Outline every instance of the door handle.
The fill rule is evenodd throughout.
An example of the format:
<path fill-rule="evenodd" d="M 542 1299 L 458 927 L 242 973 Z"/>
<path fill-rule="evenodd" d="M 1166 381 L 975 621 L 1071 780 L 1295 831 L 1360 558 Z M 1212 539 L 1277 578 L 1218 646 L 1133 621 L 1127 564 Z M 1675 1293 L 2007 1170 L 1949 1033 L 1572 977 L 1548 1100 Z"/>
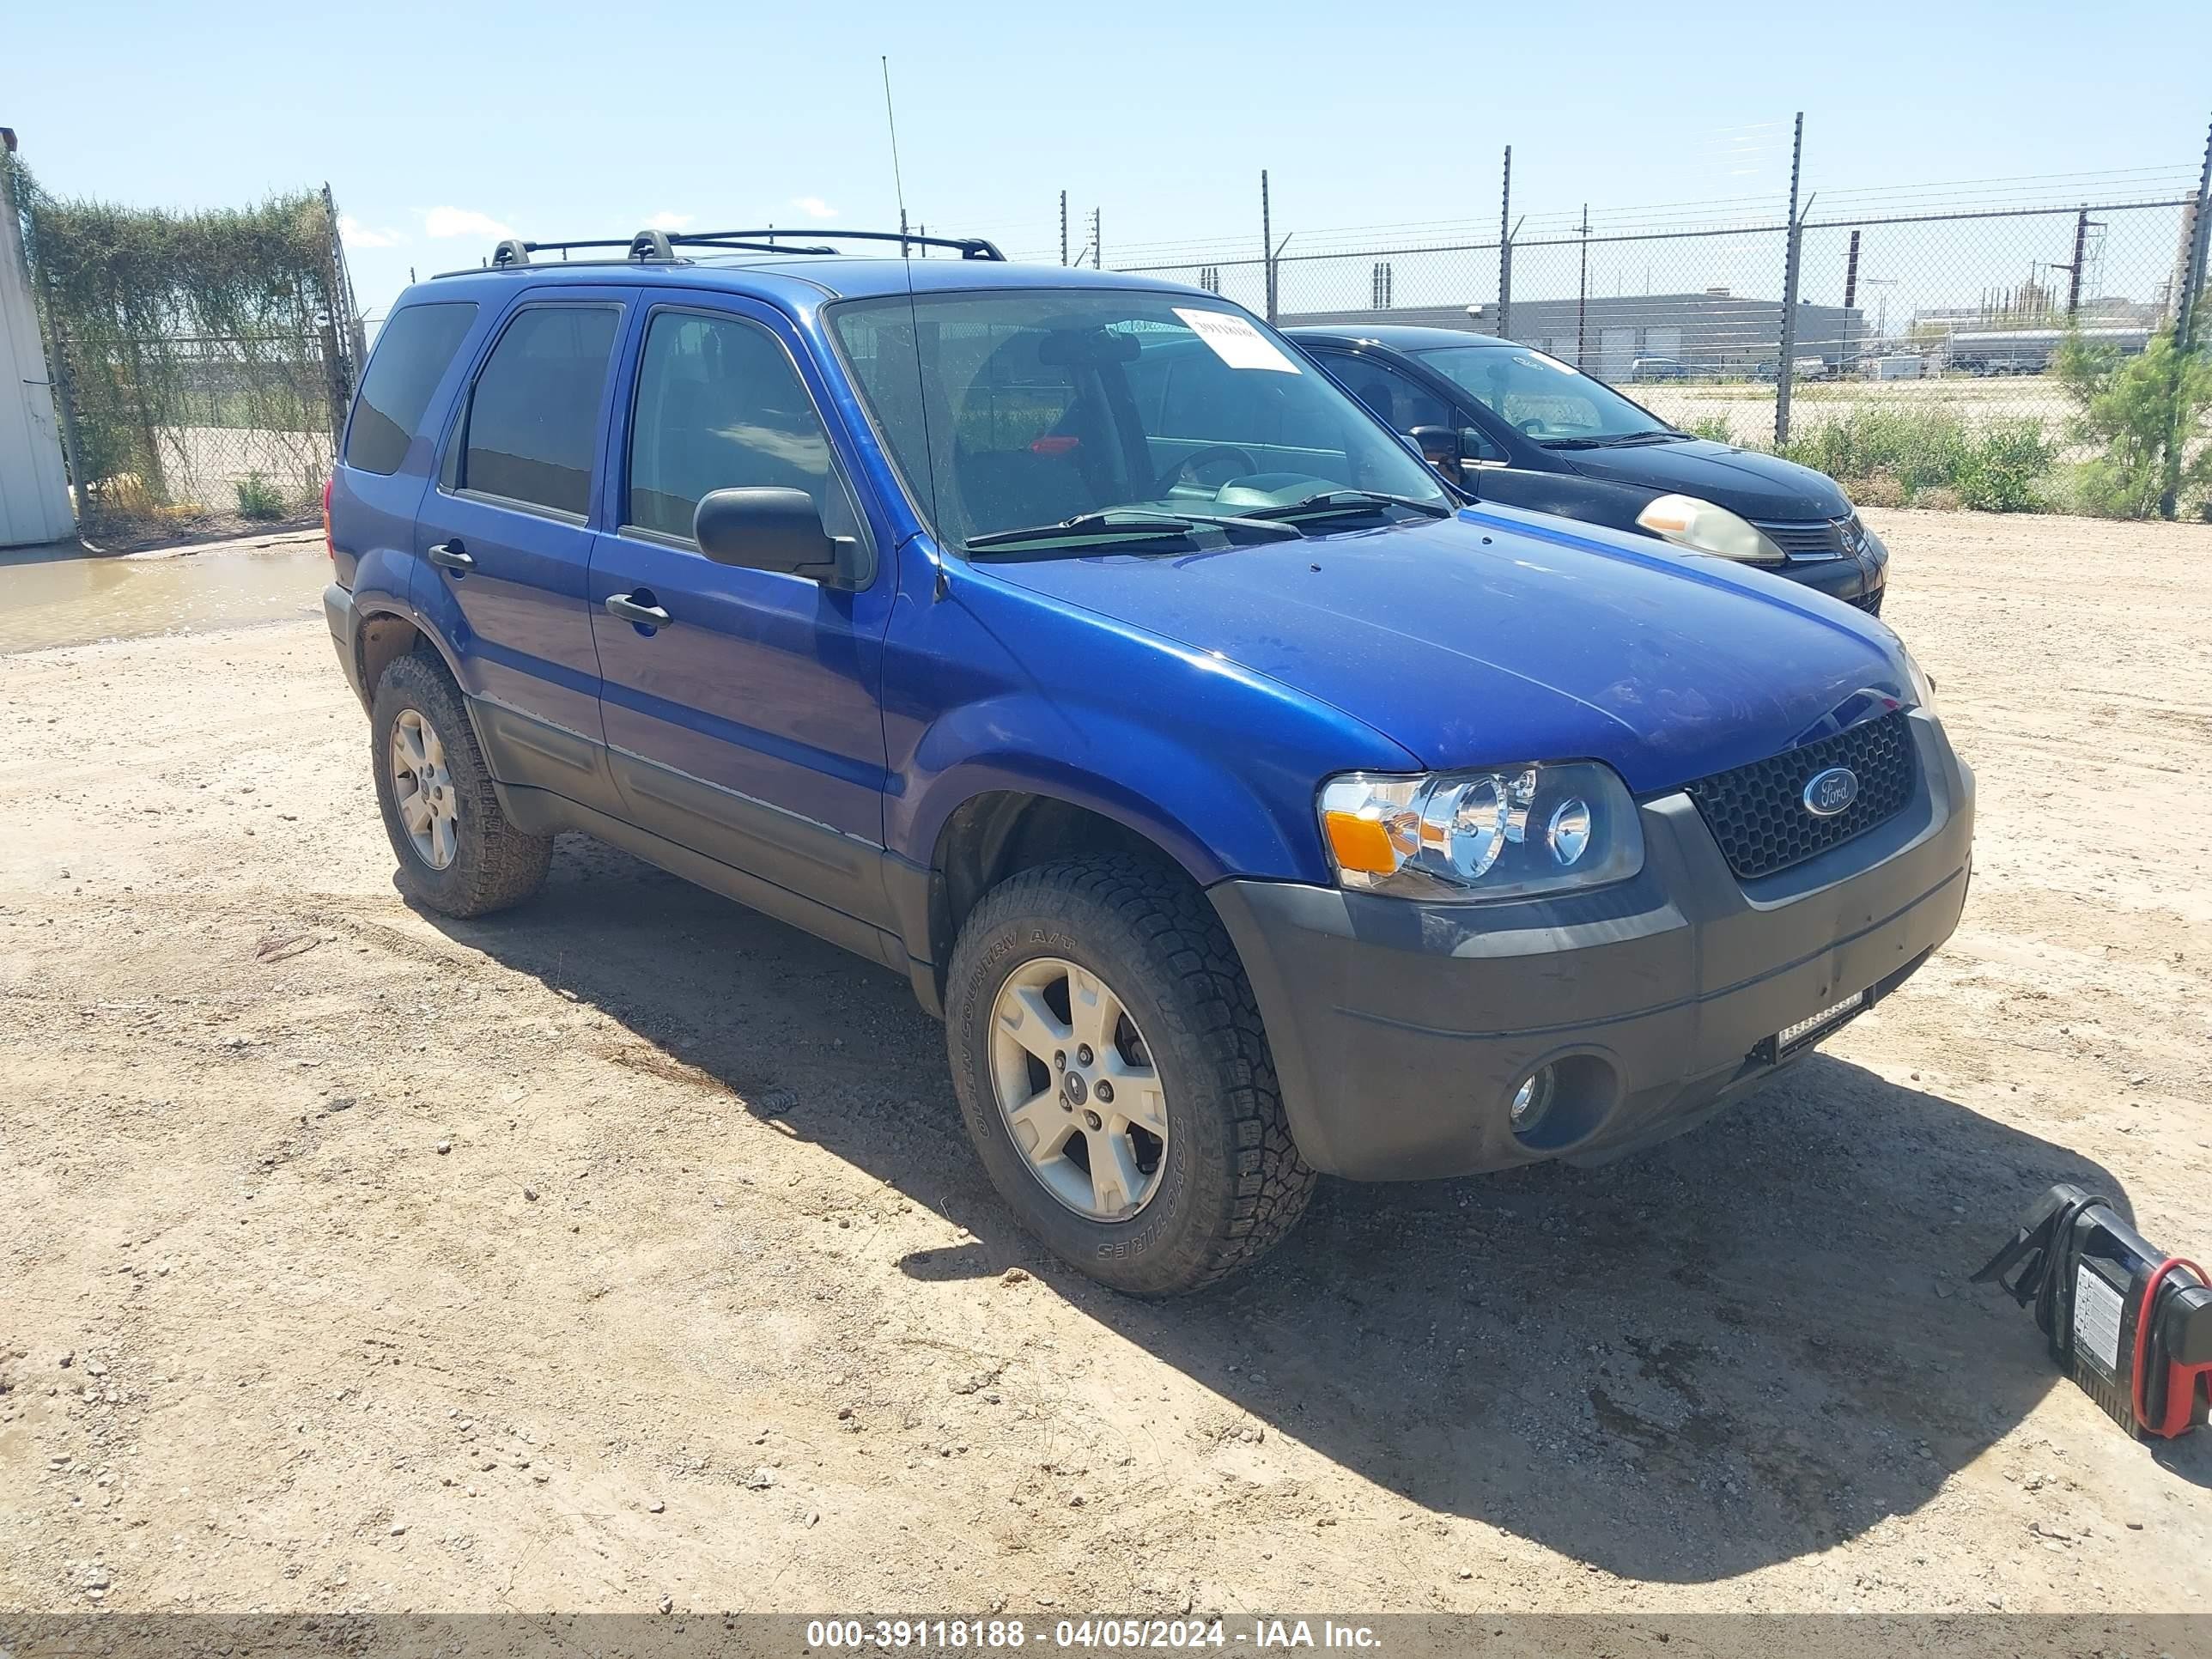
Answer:
<path fill-rule="evenodd" d="M 427 550 L 427 557 L 434 564 L 456 572 L 465 572 L 474 568 L 476 562 L 459 541 L 454 540 L 433 545 Z"/>
<path fill-rule="evenodd" d="M 668 626 L 672 619 L 669 612 L 656 603 L 642 602 L 634 594 L 613 594 L 605 599 L 605 608 L 613 616 L 646 628 L 658 628 Z M 651 601 L 652 596 L 649 592 L 643 594 L 645 600 Z"/>

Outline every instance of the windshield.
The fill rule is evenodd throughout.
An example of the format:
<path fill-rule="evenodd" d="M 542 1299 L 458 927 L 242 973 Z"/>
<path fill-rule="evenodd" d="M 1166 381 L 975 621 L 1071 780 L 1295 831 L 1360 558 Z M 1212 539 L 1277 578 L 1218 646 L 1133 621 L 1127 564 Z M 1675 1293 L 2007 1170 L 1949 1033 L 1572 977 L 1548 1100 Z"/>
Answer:
<path fill-rule="evenodd" d="M 1008 534 L 1082 521 L 1082 536 L 1053 539 L 1076 546 L 1194 534 L 1235 538 L 1284 533 L 1279 520 L 1346 520 L 1406 512 L 1448 513 L 1454 504 L 1431 472 L 1354 400 L 1244 312 L 1193 295 L 1087 289 L 1036 289 L 891 297 L 840 303 L 830 312 L 839 343 L 896 464 L 942 540 L 1001 550 L 1016 540 L 1040 547 L 1047 538 Z"/>
<path fill-rule="evenodd" d="M 1419 353 L 1423 361 L 1475 397 L 1493 412 L 1538 443 L 1606 441 L 1670 430 L 1661 421 L 1605 386 L 1559 361 L 1530 348 L 1505 346 L 1452 346 Z"/>

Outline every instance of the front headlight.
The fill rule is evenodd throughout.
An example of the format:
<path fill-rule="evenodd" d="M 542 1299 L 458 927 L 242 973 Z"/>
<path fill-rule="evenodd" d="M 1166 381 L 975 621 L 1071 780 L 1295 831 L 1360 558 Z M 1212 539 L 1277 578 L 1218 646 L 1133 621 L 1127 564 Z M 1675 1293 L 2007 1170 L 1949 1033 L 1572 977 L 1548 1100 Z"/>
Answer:
<path fill-rule="evenodd" d="M 1788 556 L 1770 538 L 1743 518 L 1711 502 L 1683 495 L 1668 495 L 1655 499 L 1643 508 L 1635 520 L 1639 526 L 1676 545 L 1738 562 L 1759 564 L 1785 564 Z"/>
<path fill-rule="evenodd" d="M 1320 791 L 1319 811 L 1323 836 L 1342 887 L 1407 896 L 1451 899 L 1502 897 L 1596 885 L 1634 875 L 1644 857 L 1638 809 L 1619 776 L 1601 763 L 1576 762 L 1534 763 L 1480 772 L 1404 775 L 1354 773 L 1328 780 Z"/>
<path fill-rule="evenodd" d="M 1908 684 L 1917 706 L 1932 714 L 1936 712 L 1936 684 L 1917 662 L 1910 650 L 1900 643 L 1899 650 L 1906 672 Z"/>

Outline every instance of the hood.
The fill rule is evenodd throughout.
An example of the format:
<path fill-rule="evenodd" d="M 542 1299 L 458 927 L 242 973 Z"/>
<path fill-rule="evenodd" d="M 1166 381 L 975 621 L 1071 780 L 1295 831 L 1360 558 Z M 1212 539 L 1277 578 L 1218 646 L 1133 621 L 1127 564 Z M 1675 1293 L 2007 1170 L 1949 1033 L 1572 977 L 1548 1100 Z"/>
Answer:
<path fill-rule="evenodd" d="M 1650 488 L 1659 492 L 1684 494 L 1706 500 L 1753 520 L 1782 520 L 1839 518 L 1851 510 L 1841 489 L 1824 474 L 1779 458 L 1701 439 L 1686 442 L 1640 444 L 1620 448 L 1553 452 L 1582 476 Z"/>
<path fill-rule="evenodd" d="M 1171 557 L 1127 554 L 989 564 L 990 577 L 1222 658 L 1353 715 L 1436 769 L 1588 757 L 1607 762 L 1638 793 L 1656 792 L 1782 751 L 1854 717 L 1868 700 L 1891 706 L 1910 698 L 1893 635 L 1842 605 L 1774 577 L 1565 520 L 1484 505 L 1448 520 L 1416 522 Z M 1030 665 L 1048 682 L 1054 665 Z"/>

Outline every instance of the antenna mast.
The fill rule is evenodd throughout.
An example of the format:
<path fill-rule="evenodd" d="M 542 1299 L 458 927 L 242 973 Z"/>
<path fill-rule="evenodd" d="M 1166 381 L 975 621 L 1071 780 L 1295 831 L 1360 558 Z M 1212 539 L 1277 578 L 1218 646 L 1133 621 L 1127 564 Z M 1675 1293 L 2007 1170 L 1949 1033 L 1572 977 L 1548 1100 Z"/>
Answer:
<path fill-rule="evenodd" d="M 902 258 L 908 257 L 908 248 L 904 238 L 907 228 L 907 211 L 904 201 L 890 82 L 889 76 L 887 54 L 880 58 L 885 98 L 887 123 L 894 170 L 895 192 L 899 210 L 902 237 L 901 247 Z"/>

